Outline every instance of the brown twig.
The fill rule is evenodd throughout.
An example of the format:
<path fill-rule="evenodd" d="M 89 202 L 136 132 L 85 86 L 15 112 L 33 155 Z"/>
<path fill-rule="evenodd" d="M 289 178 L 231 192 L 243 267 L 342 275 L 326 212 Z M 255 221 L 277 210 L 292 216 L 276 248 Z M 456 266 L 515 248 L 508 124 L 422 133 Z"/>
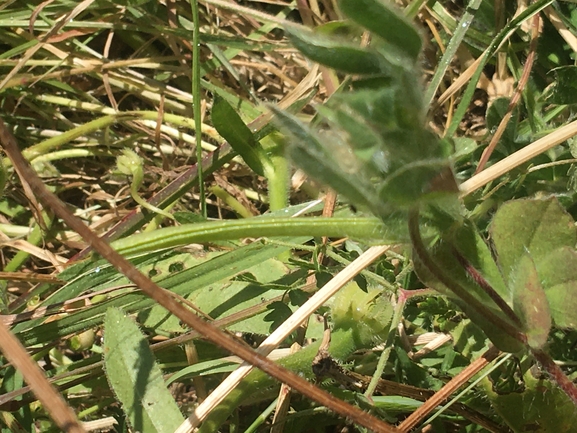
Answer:
<path fill-rule="evenodd" d="M 417 425 L 433 410 L 443 402 L 460 387 L 483 368 L 494 360 L 499 355 L 500 351 L 496 347 L 491 347 L 478 359 L 473 362 L 447 383 L 421 406 L 401 423 L 398 428 L 401 432 L 405 433 L 409 431 Z"/>
<path fill-rule="evenodd" d="M 14 335 L 0 321 L 0 349 L 6 358 L 22 375 L 46 410 L 59 428 L 66 432 L 75 433 L 81 433 L 86 431 L 77 419 L 73 410 L 69 407 L 64 399 L 48 381 L 39 366 L 31 359 L 26 350 Z"/>
<path fill-rule="evenodd" d="M 327 351 L 316 357 L 313 363 L 313 371 L 320 377 L 329 377 L 348 388 L 361 392 L 367 385 L 371 378 L 352 371 L 345 370 L 331 358 Z M 436 393 L 430 390 L 379 378 L 375 391 L 378 395 L 393 395 L 410 398 L 419 401 L 428 402 L 435 398 Z M 455 413 L 464 417 L 476 423 L 493 433 L 497 433 L 505 431 L 509 432 L 509 428 L 503 428 L 495 423 L 491 420 L 464 404 L 452 404 L 450 410 Z"/>
<path fill-rule="evenodd" d="M 477 174 L 483 170 L 504 132 L 515 108 L 521 99 L 521 95 L 527 83 L 530 76 L 535 58 L 539 31 L 539 15 L 535 15 L 533 18 L 533 22 L 530 46 L 529 51 L 523 70 L 522 74 L 514 94 L 510 101 L 507 111 L 500 123 L 488 146 L 483 152 L 476 170 L 474 174 Z"/>
<path fill-rule="evenodd" d="M 0 119 L 0 141 L 21 178 L 27 179 L 32 189 L 41 202 L 48 207 L 72 229 L 76 231 L 99 254 L 136 285 L 147 295 L 213 343 L 228 350 L 245 361 L 256 366 L 264 372 L 282 382 L 290 385 L 294 390 L 365 427 L 376 432 L 396 433 L 397 429 L 382 421 L 318 388 L 294 373 L 278 365 L 209 323 L 204 321 L 170 296 L 148 277 L 143 274 L 131 263 L 117 252 L 105 241 L 101 239 L 79 219 L 73 215 L 59 199 L 46 188 L 44 184 L 21 154 L 16 140 Z"/>

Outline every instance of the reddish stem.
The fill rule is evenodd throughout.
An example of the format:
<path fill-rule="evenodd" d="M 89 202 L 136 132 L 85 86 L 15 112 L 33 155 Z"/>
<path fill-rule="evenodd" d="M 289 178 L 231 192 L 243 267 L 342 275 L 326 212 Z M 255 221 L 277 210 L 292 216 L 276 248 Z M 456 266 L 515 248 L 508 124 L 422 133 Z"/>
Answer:
<path fill-rule="evenodd" d="M 549 354 L 541 350 L 532 350 L 532 353 L 535 358 L 549 374 L 551 378 L 567 396 L 571 399 L 574 405 L 577 406 L 577 385 L 569 379 L 561 369 L 553 360 Z"/>

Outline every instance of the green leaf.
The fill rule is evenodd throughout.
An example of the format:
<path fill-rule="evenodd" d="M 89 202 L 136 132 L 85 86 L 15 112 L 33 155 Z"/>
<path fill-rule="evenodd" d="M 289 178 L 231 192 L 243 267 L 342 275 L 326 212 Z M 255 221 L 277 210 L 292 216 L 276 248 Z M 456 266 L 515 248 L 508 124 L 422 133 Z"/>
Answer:
<path fill-rule="evenodd" d="M 450 196 L 457 197 L 459 190 L 451 167 L 446 160 L 424 160 L 407 165 L 390 175 L 386 180 L 379 192 L 380 199 L 401 207 L 412 207 L 418 202 L 435 202 Z"/>
<path fill-rule="evenodd" d="M 341 10 L 345 15 L 372 32 L 376 34 L 395 47 L 397 51 L 407 55 L 411 60 L 416 61 L 422 49 L 422 39 L 413 25 L 405 18 L 392 8 L 387 5 L 381 0 L 340 0 L 339 5 Z"/>
<path fill-rule="evenodd" d="M 538 271 L 540 279 L 546 294 L 554 323 L 559 327 L 577 329 L 577 252 L 572 248 L 565 247 L 557 250 L 548 255 L 547 258 L 541 261 Z"/>
<path fill-rule="evenodd" d="M 509 392 L 497 391 L 493 382 L 487 378 L 481 381 L 486 393 L 496 411 L 515 432 L 564 433 L 574 433 L 577 420 L 577 412 L 574 405 L 564 392 L 552 381 L 540 377 L 536 378 L 533 374 L 534 369 L 527 369 L 524 373 L 521 380 L 522 390 Z M 519 382 L 518 377 L 515 382 Z"/>
<path fill-rule="evenodd" d="M 350 43 L 309 31 L 305 31 L 297 28 L 286 27 L 285 29 L 293 45 L 306 56 L 318 63 L 343 72 L 354 74 L 373 74 L 386 73 L 391 71 L 391 66 L 381 55 L 374 51 L 367 49 L 363 49 Z"/>
<path fill-rule="evenodd" d="M 357 204 L 370 209 L 377 215 L 386 213 L 385 207 L 380 202 L 373 186 L 364 177 L 359 165 L 355 165 L 355 159 L 351 149 L 344 143 L 338 143 L 343 138 L 336 134 L 327 134 L 324 141 L 333 141 L 330 149 L 321 142 L 321 138 L 311 131 L 294 117 L 280 110 L 271 107 L 275 115 L 281 130 L 289 139 L 287 149 L 289 155 L 298 166 L 321 182 L 330 186 L 338 192 L 353 200 Z"/>
<path fill-rule="evenodd" d="M 441 239 L 430 251 L 430 255 L 440 269 L 444 271 L 445 275 L 460 285 L 482 307 L 478 308 L 459 298 L 439 281 L 419 260 L 418 255 L 414 254 L 414 266 L 420 280 L 427 285 L 452 298 L 478 327 L 482 329 L 485 333 L 498 348 L 506 352 L 516 352 L 524 348 L 520 342 L 504 333 L 502 329 L 487 319 L 481 308 L 485 309 L 502 320 L 511 323 L 492 298 L 473 281 L 455 255 L 455 248 L 493 288 L 499 295 L 507 301 L 509 297 L 502 295 L 507 294 L 507 289 L 496 265 L 492 258 L 490 250 L 474 226 L 470 224 L 466 224 L 454 231 L 448 239 Z"/>
<path fill-rule="evenodd" d="M 331 309 L 331 314 L 336 328 L 343 329 L 351 329 L 353 332 L 353 339 L 358 345 L 372 340 L 375 344 L 385 339 L 389 329 L 389 325 L 393 315 L 393 308 L 389 300 L 382 296 L 382 290 L 374 288 L 370 288 L 366 290 L 362 290 L 356 282 L 351 282 L 344 286 L 332 300 Z"/>
<path fill-rule="evenodd" d="M 564 105 L 577 103 L 577 66 L 563 66 L 552 70 L 554 71 L 556 77 L 553 83 L 554 83 L 550 91 L 547 96 L 547 102 L 553 104 Z"/>
<path fill-rule="evenodd" d="M 535 265 L 529 254 L 525 254 L 520 260 L 514 273 L 511 274 L 511 279 L 509 285 L 513 298 L 513 309 L 523 324 L 529 347 L 536 349 L 540 349 L 546 344 L 551 326 L 551 316 L 548 301 L 539 279 Z"/>
<path fill-rule="evenodd" d="M 216 95 L 214 101 L 211 116 L 213 125 L 221 136 L 228 141 L 231 146 L 243 159 L 250 168 L 259 175 L 264 175 L 263 162 L 264 154 L 256 142 L 252 133 L 231 105 L 224 99 Z"/>
<path fill-rule="evenodd" d="M 111 387 L 122 404 L 126 416 L 134 430 L 144 433 L 171 433 L 177 429 L 184 419 L 166 386 L 162 377 L 162 372 L 156 363 L 152 353 L 145 338 L 132 320 L 128 318 L 118 309 L 108 309 L 105 321 L 104 358 L 106 374 Z"/>
<path fill-rule="evenodd" d="M 546 259 L 548 255 L 562 247 L 574 247 L 577 241 L 577 232 L 572 217 L 566 212 L 555 198 L 546 199 L 527 199 L 510 201 L 502 205 L 494 216 L 490 229 L 491 238 L 494 244 L 498 263 L 505 281 L 510 281 L 510 275 L 517 267 L 519 261 L 528 251 L 534 262 L 539 272 L 541 260 Z"/>

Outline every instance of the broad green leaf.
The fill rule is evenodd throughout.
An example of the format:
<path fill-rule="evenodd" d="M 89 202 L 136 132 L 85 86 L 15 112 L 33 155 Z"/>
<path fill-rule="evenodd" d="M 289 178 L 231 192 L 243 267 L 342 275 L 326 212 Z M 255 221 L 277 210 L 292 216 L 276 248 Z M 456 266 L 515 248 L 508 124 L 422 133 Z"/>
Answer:
<path fill-rule="evenodd" d="M 546 199 L 528 199 L 509 201 L 501 206 L 494 217 L 490 227 L 491 238 L 494 244 L 498 263 L 505 281 L 510 281 L 510 275 L 516 268 L 522 257 L 528 252 L 534 261 L 539 273 L 541 261 L 553 252 L 562 247 L 574 247 L 577 241 L 577 232 L 572 218 L 562 207 L 554 197 Z"/>
<path fill-rule="evenodd" d="M 523 324 L 529 347 L 536 349 L 540 349 L 546 344 L 551 326 L 551 317 L 549 309 L 549 305 L 544 291 L 539 280 L 535 266 L 529 254 L 525 254 L 520 260 L 515 271 L 511 275 L 509 285 L 513 298 L 513 309 Z"/>
<path fill-rule="evenodd" d="M 548 300 L 552 318 L 557 327 L 577 329 L 577 252 L 572 248 L 565 247 L 557 250 L 549 254 L 546 259 L 542 260 L 539 267 L 538 272 L 541 283 L 544 289 Z"/>
<path fill-rule="evenodd" d="M 552 381 L 547 378 L 537 378 L 532 374 L 533 369 L 529 369 L 523 374 L 522 381 L 523 390 L 506 393 L 502 391 L 496 391 L 492 382 L 486 378 L 481 382 L 490 401 L 495 410 L 516 433 L 530 432 L 547 433 L 574 433 L 577 422 L 577 413 L 575 406 L 563 391 Z"/>
<path fill-rule="evenodd" d="M 206 260 L 199 264 L 174 273 L 161 274 L 154 278 L 159 285 L 181 296 L 187 296 L 194 291 L 213 283 L 225 280 L 237 274 L 240 269 L 248 269 L 289 249 L 289 247 L 283 245 L 254 243 Z M 20 324 L 18 336 L 26 345 L 43 344 L 54 341 L 55 337 L 67 335 L 100 325 L 108 308 L 113 307 L 121 308 L 127 313 L 144 310 L 155 305 L 155 302 L 137 290 L 130 293 L 124 293 L 77 312 L 65 316 L 57 320 L 42 324 L 27 322 Z M 98 290 L 121 285 L 127 282 L 124 277 L 117 274 L 108 282 L 99 280 L 97 288 L 91 285 L 93 276 L 98 276 L 102 270 L 96 273 L 93 267 L 91 272 L 87 272 L 80 278 L 74 281 L 70 288 L 65 287 L 57 294 L 74 293 L 81 293 L 87 290 Z M 156 262 L 156 268 L 170 266 L 175 260 L 160 264 L 165 255 L 157 255 L 156 260 L 152 259 L 146 264 Z M 303 239 L 293 238 L 288 241 L 296 242 L 303 241 Z M 185 259 L 180 259 L 180 263 L 186 263 Z"/>
<path fill-rule="evenodd" d="M 400 207 L 412 207 L 418 202 L 434 202 L 445 198 L 451 196 L 457 197 L 459 190 L 451 167 L 446 160 L 424 160 L 407 165 L 388 176 L 385 181 L 379 192 L 379 196 L 382 201 L 393 204 Z"/>
<path fill-rule="evenodd" d="M 265 301 L 282 294 L 290 289 L 288 280 L 284 284 L 282 279 L 289 271 L 283 263 L 275 259 L 269 259 L 257 264 L 246 271 L 256 278 L 252 282 L 235 279 L 230 281 L 211 284 L 192 291 L 187 298 L 191 303 L 214 319 L 220 319 L 253 306 L 258 305 Z M 140 321 L 144 326 L 167 332 L 185 332 L 178 318 L 169 314 L 165 309 L 159 306 L 154 306 L 151 310 L 146 312 L 139 317 Z M 265 335 L 270 333 L 271 322 L 263 319 L 267 311 L 237 323 L 227 328 L 232 331 L 239 331 Z"/>
<path fill-rule="evenodd" d="M 331 301 L 331 308 L 332 318 L 336 327 L 340 329 L 351 329 L 353 332 L 353 337 L 356 342 L 364 342 L 373 340 L 375 344 L 385 339 L 389 330 L 389 326 L 393 313 L 393 308 L 389 300 L 382 296 L 382 290 L 371 288 L 365 291 L 360 288 L 356 282 L 351 282 L 342 288 Z"/>
<path fill-rule="evenodd" d="M 243 159 L 249 167 L 259 175 L 264 175 L 263 164 L 264 152 L 260 151 L 260 146 L 256 142 L 252 133 L 231 105 L 223 98 L 216 96 L 213 105 L 211 116 L 213 125 L 221 136 L 228 141 L 231 146 Z"/>
<path fill-rule="evenodd" d="M 177 405 L 167 388 L 162 376 L 162 372 L 156 363 L 145 337 L 134 322 L 117 309 L 109 309 L 105 318 L 104 358 L 106 375 L 113 391 L 122 405 L 125 414 L 134 430 L 144 433 L 171 433 L 175 431 L 184 419 Z"/>
<path fill-rule="evenodd" d="M 391 65 L 379 54 L 373 50 L 361 48 L 350 43 L 309 31 L 288 27 L 286 27 L 286 31 L 293 45 L 306 56 L 318 63 L 343 72 L 354 74 L 375 74 L 390 73 L 391 69 Z"/>
<path fill-rule="evenodd" d="M 547 102 L 553 104 L 564 105 L 577 103 L 577 66 L 563 66 L 552 70 L 554 71 L 555 77 L 554 83 L 547 97 Z"/>
<path fill-rule="evenodd" d="M 420 280 L 424 283 L 453 299 L 477 326 L 481 328 L 494 344 L 502 350 L 508 352 L 516 352 L 524 348 L 520 342 L 504 333 L 501 328 L 487 319 L 485 311 L 514 326 L 489 295 L 472 279 L 458 259 L 457 252 L 490 284 L 497 293 L 507 301 L 507 297 L 503 296 L 507 291 L 505 284 L 491 256 L 491 252 L 477 231 L 472 225 L 467 224 L 452 232 L 449 239 L 439 241 L 429 252 L 430 256 L 444 275 L 463 289 L 467 295 L 472 297 L 471 301 L 460 298 L 434 275 L 429 270 L 421 261 L 418 255 L 414 253 L 414 266 Z"/>
<path fill-rule="evenodd" d="M 342 12 L 347 16 L 365 28 L 376 34 L 395 47 L 397 52 L 390 54 L 394 56 L 402 53 L 412 60 L 416 61 L 421 51 L 422 45 L 422 41 L 420 36 L 415 28 L 410 22 L 382 0 L 340 0 L 339 5 Z"/>

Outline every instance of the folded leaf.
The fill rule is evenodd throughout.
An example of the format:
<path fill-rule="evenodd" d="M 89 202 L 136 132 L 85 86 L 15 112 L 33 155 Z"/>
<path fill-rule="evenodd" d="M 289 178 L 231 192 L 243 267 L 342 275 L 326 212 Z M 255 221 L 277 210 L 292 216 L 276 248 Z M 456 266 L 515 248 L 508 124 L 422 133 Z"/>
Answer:
<path fill-rule="evenodd" d="M 213 125 L 221 136 L 228 141 L 231 146 L 243 159 L 248 166 L 255 172 L 260 175 L 264 175 L 263 164 L 263 159 L 267 159 L 265 153 L 261 150 L 260 146 L 255 140 L 252 133 L 231 105 L 223 98 L 215 96 L 211 116 Z"/>
<path fill-rule="evenodd" d="M 354 74 L 374 74 L 385 73 L 389 71 L 390 67 L 382 56 L 373 50 L 361 48 L 344 41 L 309 31 L 304 31 L 296 28 L 286 27 L 286 31 L 293 45 L 306 56 L 318 63 L 343 72 Z"/>
<path fill-rule="evenodd" d="M 402 53 L 412 60 L 416 61 L 422 49 L 422 41 L 420 36 L 414 26 L 405 18 L 392 8 L 387 5 L 381 0 L 340 0 L 339 5 L 342 12 L 347 16 L 365 28 L 376 34 L 392 45 L 396 50 L 394 54 Z"/>

